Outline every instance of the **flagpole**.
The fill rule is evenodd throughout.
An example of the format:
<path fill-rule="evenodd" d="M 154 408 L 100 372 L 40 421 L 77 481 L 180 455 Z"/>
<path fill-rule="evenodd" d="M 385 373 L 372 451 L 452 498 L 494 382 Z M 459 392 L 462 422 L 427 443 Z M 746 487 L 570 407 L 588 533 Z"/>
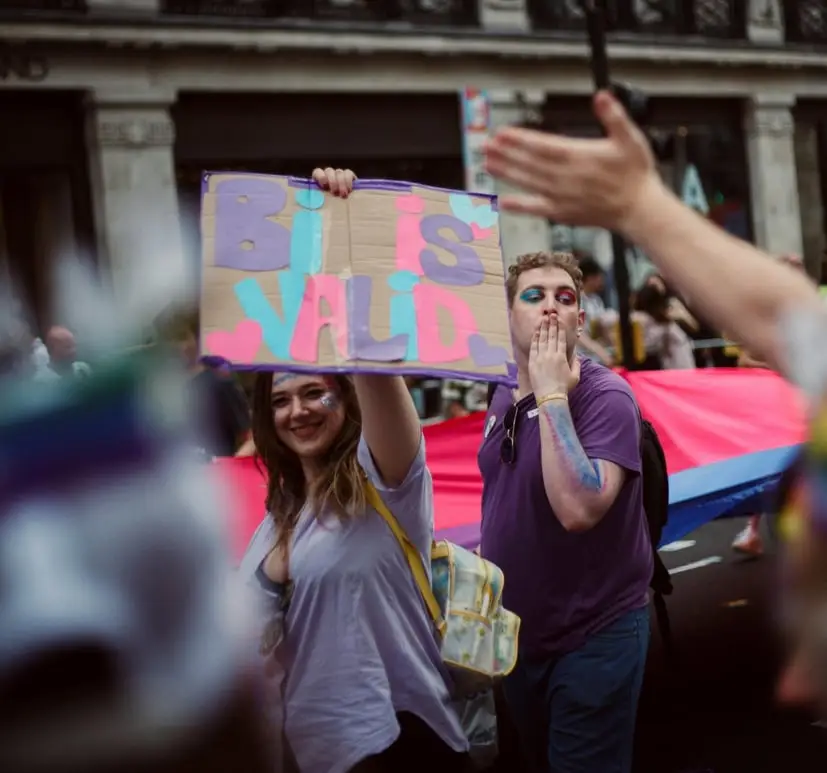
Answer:
<path fill-rule="evenodd" d="M 629 274 L 626 259 L 626 243 L 618 234 L 612 233 L 614 279 L 618 302 L 620 337 L 622 356 L 622 365 L 629 370 L 635 369 L 636 365 L 631 319 Z M 591 51 L 591 67 L 596 91 L 612 89 L 609 73 L 609 67 L 606 43 L 606 15 L 605 0 L 584 0 L 588 35 Z"/>

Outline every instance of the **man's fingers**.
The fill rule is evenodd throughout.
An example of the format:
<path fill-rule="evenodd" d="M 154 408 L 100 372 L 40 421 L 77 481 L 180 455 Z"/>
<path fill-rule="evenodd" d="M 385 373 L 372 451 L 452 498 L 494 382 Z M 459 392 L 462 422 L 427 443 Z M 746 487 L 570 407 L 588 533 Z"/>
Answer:
<path fill-rule="evenodd" d="M 600 91 L 595 96 L 593 102 L 594 113 L 611 138 L 623 141 L 633 140 L 638 129 L 629 117 L 625 109 L 619 100 L 608 91 Z"/>
<path fill-rule="evenodd" d="M 506 194 L 498 198 L 498 205 L 500 209 L 517 214 L 519 214 L 542 217 L 551 217 L 550 213 L 554 213 L 555 209 L 552 200 L 542 195 L 520 194 Z"/>
<path fill-rule="evenodd" d="M 539 328 L 534 332 L 531 344 L 529 354 L 529 358 L 532 359 L 536 357 L 539 353 L 539 347 L 540 333 Z"/>
<path fill-rule="evenodd" d="M 544 351 L 548 346 L 551 333 L 548 316 L 545 314 L 539 327 L 538 336 L 538 347 L 540 351 Z"/>
<path fill-rule="evenodd" d="M 528 154 L 533 161 L 550 161 L 563 162 L 567 160 L 571 152 L 572 145 L 578 143 L 575 139 L 524 128 L 506 127 L 497 132 L 489 144 L 492 149 L 496 149 L 503 154 L 510 158 L 523 154 Z"/>
<path fill-rule="evenodd" d="M 558 334 L 556 340 L 556 348 L 557 352 L 565 357 L 567 353 L 567 342 L 565 332 L 559 330 L 559 324 L 558 327 Z"/>
<path fill-rule="evenodd" d="M 494 176 L 526 191 L 537 193 L 545 193 L 551 181 L 544 168 L 523 151 L 503 153 L 493 147 L 485 156 L 485 169 Z"/>
<path fill-rule="evenodd" d="M 559 318 L 555 315 L 549 322 L 550 329 L 548 351 L 552 353 L 559 351 L 559 339 L 565 335 L 561 333 L 559 326 Z"/>

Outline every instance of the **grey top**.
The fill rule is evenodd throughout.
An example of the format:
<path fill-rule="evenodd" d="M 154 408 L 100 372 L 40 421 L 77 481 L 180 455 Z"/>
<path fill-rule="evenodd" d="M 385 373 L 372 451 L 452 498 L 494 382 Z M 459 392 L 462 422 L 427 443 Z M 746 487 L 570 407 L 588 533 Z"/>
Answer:
<path fill-rule="evenodd" d="M 284 651 L 286 678 L 284 687 L 285 733 L 302 773 L 344 773 L 364 758 L 387 749 L 400 734 L 397 712 L 410 712 L 421 718 L 455 751 L 466 751 L 468 744 L 451 701 L 434 629 L 403 553 L 389 527 L 371 507 L 363 516 L 343 524 L 331 514 L 316 520 L 306 507 L 299 517 L 291 545 L 290 570 L 294 593 L 287 613 Z M 384 486 L 363 438 L 358 446 L 359 463 L 430 566 L 430 547 L 433 537 L 433 484 L 425 462 L 424 440 L 404 482 L 395 490 Z M 268 517 L 257 531 L 239 567 L 244 580 L 256 584 L 255 572 L 276 539 L 274 522 Z"/>

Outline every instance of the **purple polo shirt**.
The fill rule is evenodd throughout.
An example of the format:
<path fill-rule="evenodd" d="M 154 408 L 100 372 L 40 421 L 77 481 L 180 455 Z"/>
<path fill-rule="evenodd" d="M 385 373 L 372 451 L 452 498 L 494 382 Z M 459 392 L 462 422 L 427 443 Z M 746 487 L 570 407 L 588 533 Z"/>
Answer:
<path fill-rule="evenodd" d="M 568 397 L 575 430 L 588 457 L 616 463 L 630 472 L 617 498 L 598 525 L 586 532 L 568 533 L 558 521 L 547 500 L 542 477 L 540 427 L 534 395 L 527 395 L 517 404 L 516 459 L 510 466 L 501 461 L 501 448 L 505 435 L 504 420 L 511 420 L 512 400 L 510 389 L 499 387 L 492 399 L 485 425 L 487 433 L 477 456 L 483 480 L 481 553 L 504 571 L 503 605 L 521 617 L 520 653 L 529 658 L 561 655 L 576 649 L 591 635 L 617 620 L 621 615 L 648 604 L 648 588 L 653 570 L 653 559 L 642 497 L 639 412 L 628 383 L 614 372 L 589 359 L 581 358 L 581 380 Z"/>

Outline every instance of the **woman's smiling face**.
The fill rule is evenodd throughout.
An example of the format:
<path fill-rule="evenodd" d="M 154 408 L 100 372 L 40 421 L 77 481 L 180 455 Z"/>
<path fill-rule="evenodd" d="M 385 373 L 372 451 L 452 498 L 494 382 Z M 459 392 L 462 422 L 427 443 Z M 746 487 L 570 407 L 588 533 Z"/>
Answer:
<path fill-rule="evenodd" d="M 278 439 L 301 459 L 309 460 L 325 454 L 340 433 L 345 417 L 345 412 L 339 394 L 333 383 L 321 376 L 294 374 L 274 374 L 271 395 L 273 421 Z"/>

